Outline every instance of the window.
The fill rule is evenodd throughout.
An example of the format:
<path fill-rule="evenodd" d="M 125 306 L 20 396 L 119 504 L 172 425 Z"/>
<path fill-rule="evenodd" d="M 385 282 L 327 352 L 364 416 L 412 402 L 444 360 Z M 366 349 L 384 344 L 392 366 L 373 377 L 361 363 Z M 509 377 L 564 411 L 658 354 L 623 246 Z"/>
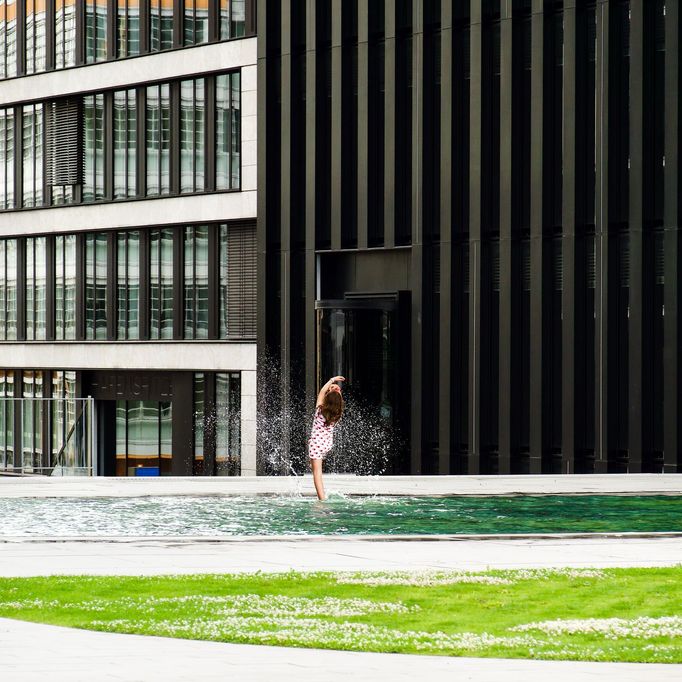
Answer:
<path fill-rule="evenodd" d="M 25 0 L 25 41 L 26 73 L 30 74 L 44 71 L 46 67 L 46 12 L 45 0 Z"/>
<path fill-rule="evenodd" d="M 137 111 L 136 104 L 136 93 L 134 89 L 114 92 L 113 132 L 114 152 L 114 198 L 134 197 L 137 193 L 136 186 Z"/>
<path fill-rule="evenodd" d="M 17 340 L 17 239 L 9 239 L 0 241 L 0 340 Z"/>
<path fill-rule="evenodd" d="M 22 126 L 23 130 L 22 149 L 23 204 L 24 207 L 35 207 L 43 204 L 43 104 L 32 104 L 23 106 L 23 117 Z"/>
<path fill-rule="evenodd" d="M 150 339 L 173 339 L 173 229 L 157 229 L 151 231 L 150 240 Z"/>
<path fill-rule="evenodd" d="M 139 323 L 140 281 L 140 231 L 118 232 L 117 239 L 117 336 L 118 340 L 131 340 L 140 338 Z"/>
<path fill-rule="evenodd" d="M 193 404 L 194 436 L 194 452 L 193 475 L 201 475 L 205 473 L 204 466 L 204 422 L 206 418 L 206 414 L 205 410 L 206 404 L 206 392 L 205 388 L 206 376 L 204 373 L 194 373 L 193 390 L 194 395 Z"/>
<path fill-rule="evenodd" d="M 184 255 L 184 339 L 206 339 L 208 335 L 208 226 L 203 226 L 185 227 Z"/>
<path fill-rule="evenodd" d="M 172 474 L 172 402 L 138 401 L 130 401 L 118 400 L 116 404 L 116 476 L 135 475 L 135 467 L 158 467 L 160 475 Z"/>
<path fill-rule="evenodd" d="M 86 62 L 91 63 L 107 59 L 107 0 L 86 0 L 85 9 L 86 35 L 85 45 L 86 47 Z"/>
<path fill-rule="evenodd" d="M 14 113 L 13 109 L 0 109 L 0 209 L 14 208 Z"/>
<path fill-rule="evenodd" d="M 14 372 L 11 370 L 0 370 L 0 469 L 7 469 L 14 467 Z M 5 398 L 12 398 L 8 400 Z"/>
<path fill-rule="evenodd" d="M 52 466 L 56 466 L 60 462 L 67 462 L 74 459 L 75 449 L 75 442 L 73 430 L 76 423 L 76 371 L 52 371 L 52 394 L 50 422 Z"/>
<path fill-rule="evenodd" d="M 150 51 L 154 52 L 169 49 L 173 47 L 173 3 L 166 0 L 150 0 Z"/>
<path fill-rule="evenodd" d="M 208 41 L 208 9 L 209 3 L 204 0 L 184 0 L 183 45 L 187 46 L 196 45 Z"/>
<path fill-rule="evenodd" d="M 180 119 L 181 123 L 180 138 L 180 192 L 185 193 L 204 191 L 205 110 L 204 79 L 181 81 L 181 104 Z"/>
<path fill-rule="evenodd" d="M 169 84 L 147 86 L 146 95 L 146 167 L 147 179 L 146 192 L 148 196 L 164 195 L 170 193 L 170 88 Z"/>
<path fill-rule="evenodd" d="M 245 0 L 220 0 L 219 12 L 220 32 L 220 40 L 234 38 L 245 36 L 246 15 L 246 4 Z"/>
<path fill-rule="evenodd" d="M 76 62 L 75 58 L 76 46 L 76 0 L 55 0 L 55 67 L 58 69 L 74 66 Z"/>
<path fill-rule="evenodd" d="M 0 0 L 0 77 L 9 77 L 16 76 L 17 72 L 17 7 L 16 0 Z"/>
<path fill-rule="evenodd" d="M 26 274 L 25 291 L 26 335 L 27 340 L 45 340 L 46 336 L 46 237 L 26 238 L 25 259 L 25 270 Z"/>
<path fill-rule="evenodd" d="M 83 97 L 84 109 L 84 168 L 83 201 L 95 201 L 105 198 L 104 167 L 104 94 L 100 94 Z"/>
<path fill-rule="evenodd" d="M 55 336 L 57 340 L 75 340 L 76 322 L 75 310 L 76 306 L 76 235 L 56 235 L 55 240 Z"/>
<path fill-rule="evenodd" d="M 86 245 L 85 264 L 86 268 L 85 297 L 85 309 L 86 339 L 91 340 L 107 339 L 107 320 L 106 316 L 107 304 L 107 234 L 86 234 Z"/>
<path fill-rule="evenodd" d="M 241 451 L 241 375 L 237 371 L 232 373 L 215 373 L 216 389 L 216 462 L 215 475 L 240 476 Z"/>
<path fill-rule="evenodd" d="M 241 131 L 240 98 L 240 72 L 216 76 L 216 156 L 215 160 L 216 170 L 216 189 L 238 189 L 240 185 L 240 153 Z"/>
<path fill-rule="evenodd" d="M 35 471 L 39 473 L 48 464 L 43 459 L 43 433 L 42 426 L 43 402 L 39 400 L 22 400 L 21 404 L 22 416 L 22 465 L 25 471 Z M 43 371 L 23 370 L 22 398 L 43 398 Z"/>
<path fill-rule="evenodd" d="M 117 58 L 140 54 L 140 23 L 139 0 L 117 0 Z"/>

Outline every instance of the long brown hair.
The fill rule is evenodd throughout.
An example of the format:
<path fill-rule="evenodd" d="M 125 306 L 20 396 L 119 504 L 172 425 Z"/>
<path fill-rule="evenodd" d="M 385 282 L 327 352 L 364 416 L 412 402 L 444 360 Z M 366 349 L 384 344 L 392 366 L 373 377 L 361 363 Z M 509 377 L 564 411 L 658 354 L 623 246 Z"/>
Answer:
<path fill-rule="evenodd" d="M 320 408 L 321 413 L 325 420 L 325 426 L 331 426 L 337 423 L 341 417 L 344 409 L 345 403 L 340 392 L 336 391 L 329 391 L 325 396 Z"/>

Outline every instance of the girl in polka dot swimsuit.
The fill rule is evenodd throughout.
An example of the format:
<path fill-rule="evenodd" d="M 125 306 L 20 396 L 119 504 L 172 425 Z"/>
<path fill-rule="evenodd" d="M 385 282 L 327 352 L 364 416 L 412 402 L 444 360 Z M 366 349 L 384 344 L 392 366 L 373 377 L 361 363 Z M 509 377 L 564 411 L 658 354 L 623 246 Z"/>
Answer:
<path fill-rule="evenodd" d="M 326 499 L 322 475 L 322 462 L 333 446 L 333 432 L 335 427 L 342 415 L 344 407 L 344 401 L 341 393 L 341 389 L 337 382 L 345 381 L 344 377 L 337 376 L 330 379 L 321 389 L 317 398 L 315 415 L 309 442 L 309 456 L 311 464 L 316 492 L 320 500 Z"/>

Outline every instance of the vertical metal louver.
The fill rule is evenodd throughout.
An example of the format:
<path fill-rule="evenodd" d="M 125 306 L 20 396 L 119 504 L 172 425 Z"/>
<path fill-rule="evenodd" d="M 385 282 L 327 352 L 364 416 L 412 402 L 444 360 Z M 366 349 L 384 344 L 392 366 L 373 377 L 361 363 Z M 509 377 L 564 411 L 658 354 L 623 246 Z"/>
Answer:
<path fill-rule="evenodd" d="M 664 236 L 663 232 L 657 232 L 654 236 L 654 243 L 655 285 L 665 285 L 665 275 L 664 271 L 665 265 L 664 240 Z"/>
<path fill-rule="evenodd" d="M 227 257 L 228 273 L 228 294 L 227 328 L 229 338 L 252 338 L 256 336 L 257 294 L 257 263 L 256 230 L 254 225 L 230 225 L 228 231 L 228 253 Z"/>
<path fill-rule="evenodd" d="M 434 293 L 440 293 L 441 277 L 441 254 L 439 249 L 435 248 L 433 252 L 433 289 Z"/>
<path fill-rule="evenodd" d="M 621 235 L 619 242 L 619 271 L 620 286 L 623 288 L 629 288 L 630 284 L 630 244 L 629 235 Z"/>
<path fill-rule="evenodd" d="M 492 290 L 496 292 L 500 292 L 500 246 L 498 241 L 494 241 L 490 243 L 490 258 L 491 276 Z"/>
<path fill-rule="evenodd" d="M 522 285 L 522 291 L 529 292 L 531 289 L 531 269 L 530 246 L 530 242 L 528 239 L 524 239 L 521 244 L 522 251 L 521 252 Z"/>
<path fill-rule="evenodd" d="M 563 291 L 563 243 L 561 238 L 555 238 L 553 241 L 553 278 L 554 290 L 558 292 Z"/>
<path fill-rule="evenodd" d="M 595 289 L 596 285 L 596 240 L 594 235 L 589 235 L 586 239 L 586 276 L 588 289 Z"/>
<path fill-rule="evenodd" d="M 81 124 L 81 98 L 65 98 L 48 102 L 46 106 L 46 179 L 49 186 L 75 185 L 82 183 L 82 150 L 80 130 Z"/>

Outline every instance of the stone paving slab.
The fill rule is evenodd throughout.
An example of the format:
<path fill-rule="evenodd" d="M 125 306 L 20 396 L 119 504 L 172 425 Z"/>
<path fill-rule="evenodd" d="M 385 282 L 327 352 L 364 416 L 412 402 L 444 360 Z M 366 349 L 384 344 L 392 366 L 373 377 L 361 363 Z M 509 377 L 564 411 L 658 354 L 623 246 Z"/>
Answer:
<path fill-rule="evenodd" d="M 611 474 L 607 475 L 559 475 L 467 476 L 385 476 L 375 477 L 344 475 L 326 475 L 325 481 L 328 492 L 352 495 L 500 495 L 525 494 L 682 494 L 682 474 Z M 128 497 L 158 495 L 253 495 L 257 494 L 314 495 L 311 476 L 291 477 L 163 477 L 153 478 L 55 477 L 12 477 L 0 476 L 0 497 Z"/>
<path fill-rule="evenodd" d="M 275 680 L 283 682 L 333 682 L 351 679 L 357 681 L 372 680 L 411 681 L 416 680 L 490 682 L 591 682 L 595 680 L 621 682 L 678 682 L 682 677 L 681 665 L 565 662 L 462 658 L 350 652 L 217 643 L 95 632 L 0 619 L 0 679 L 10 682 L 184 682 L 213 682 L 229 680 Z"/>
<path fill-rule="evenodd" d="M 160 538 L 156 537 L 85 541 L 33 541 L 21 538 L 0 540 L 0 576 L 75 575 L 142 575 L 206 573 L 305 571 L 412 570 L 444 569 L 483 570 L 488 568 L 661 566 L 682 564 L 682 537 L 634 538 L 557 538 L 420 540 L 383 540 L 348 538 L 252 539 L 246 538 L 216 539 Z"/>

